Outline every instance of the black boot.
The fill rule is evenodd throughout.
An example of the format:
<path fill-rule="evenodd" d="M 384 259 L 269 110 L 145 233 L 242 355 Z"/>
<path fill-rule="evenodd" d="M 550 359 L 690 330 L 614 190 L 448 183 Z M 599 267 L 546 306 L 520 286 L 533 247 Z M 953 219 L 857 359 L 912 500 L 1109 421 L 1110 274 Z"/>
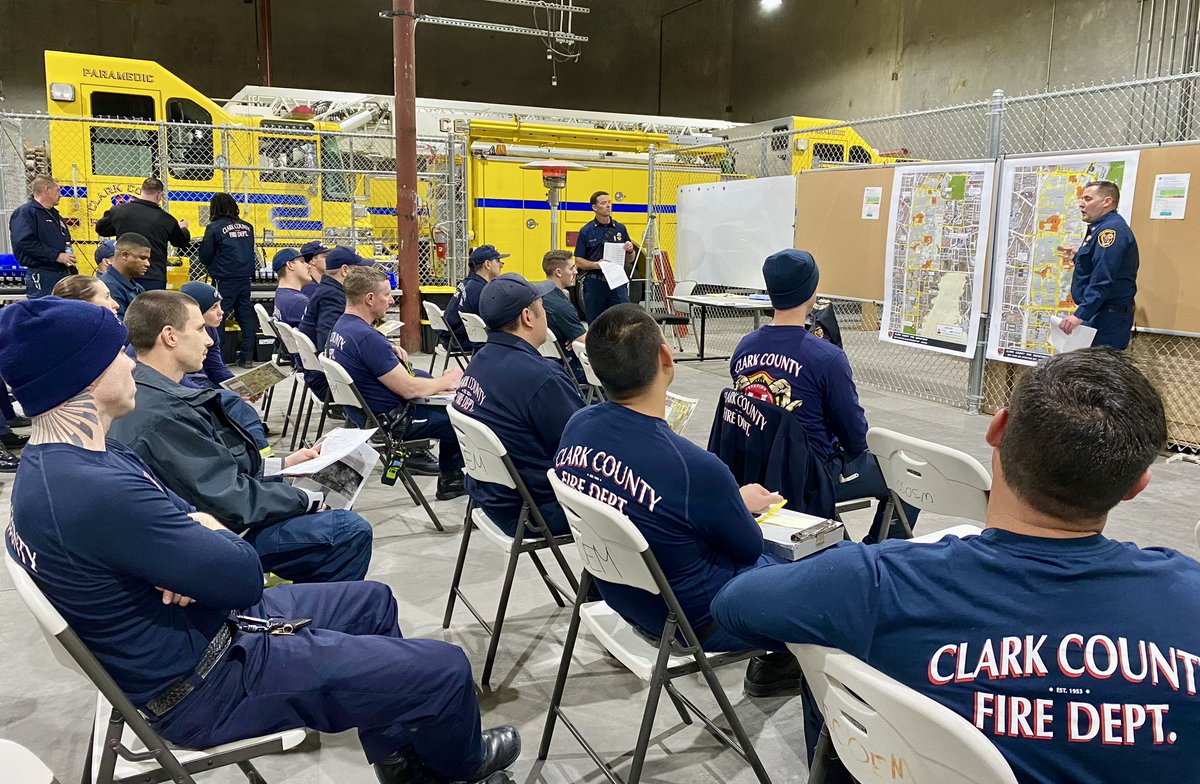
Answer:
<path fill-rule="evenodd" d="M 503 781 L 507 779 L 492 779 L 496 774 L 510 767 L 517 759 L 521 750 L 521 740 L 516 727 L 507 725 L 483 731 L 482 735 L 484 750 L 484 760 L 478 771 L 469 778 L 467 782 L 484 782 L 488 784 L 495 784 L 496 780 Z"/>
<path fill-rule="evenodd" d="M 438 461 L 429 449 L 411 449 L 405 461 L 405 466 L 409 473 L 415 476 L 438 476 L 440 472 Z"/>
<path fill-rule="evenodd" d="M 466 494 L 464 479 L 462 472 L 456 472 L 452 474 L 439 476 L 435 498 L 440 501 L 453 500 Z"/>
<path fill-rule="evenodd" d="M 9 450 L 20 449 L 29 441 L 30 437 L 9 432 L 0 436 L 0 445 Z"/>
<path fill-rule="evenodd" d="M 402 751 L 374 764 L 375 773 L 380 784 L 447 784 L 448 780 L 434 772 L 421 761 L 410 745 Z"/>
<path fill-rule="evenodd" d="M 17 470 L 19 463 L 19 458 L 12 454 L 2 447 L 0 447 L 0 473 L 11 473 Z"/>
<path fill-rule="evenodd" d="M 744 680 L 744 690 L 747 695 L 753 697 L 770 697 L 788 693 L 798 693 L 800 688 L 802 672 L 797 659 L 787 650 L 755 657 L 749 662 Z"/>

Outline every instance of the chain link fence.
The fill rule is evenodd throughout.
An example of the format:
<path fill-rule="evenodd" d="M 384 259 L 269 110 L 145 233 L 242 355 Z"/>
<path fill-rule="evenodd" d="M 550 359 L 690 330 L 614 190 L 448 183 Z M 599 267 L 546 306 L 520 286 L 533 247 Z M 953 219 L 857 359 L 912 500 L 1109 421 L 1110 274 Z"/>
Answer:
<path fill-rule="evenodd" d="M 811 168 L 881 165 L 909 160 L 946 161 L 1000 158 L 1007 154 L 1064 152 L 1199 140 L 1197 101 L 1200 73 L 1182 75 L 1008 97 L 998 90 L 991 100 L 898 115 L 833 124 L 784 127 L 758 135 L 653 151 L 650 166 L 651 263 L 645 303 L 653 312 L 684 312 L 683 304 L 669 298 L 681 281 L 674 279 L 678 232 L 676 204 L 679 188 L 697 184 L 793 174 Z M 993 411 L 1005 404 L 1024 367 L 985 359 L 980 351 L 971 360 L 891 344 L 877 338 L 882 303 L 829 297 L 857 380 L 875 388 L 973 410 Z M 1167 407 L 1170 441 L 1179 447 L 1200 447 L 1200 337 L 1137 332 L 1129 353 L 1155 384 Z M 709 307 L 705 339 L 705 357 L 726 356 L 759 321 L 742 309 Z M 695 318 L 692 324 L 674 327 L 674 339 L 685 355 L 698 352 Z M 696 281 L 693 294 L 748 292 Z M 985 310 L 990 304 L 990 281 L 982 299 Z"/>
<path fill-rule="evenodd" d="M 219 126 L 196 122 L 163 123 L 109 118 L 53 118 L 43 115 L 0 114 L 0 218 L 7 233 L 9 213 L 28 198 L 30 181 L 39 174 L 53 176 L 63 188 L 58 209 L 68 223 L 81 272 L 92 272 L 95 247 L 102 241 L 94 226 L 108 209 L 135 196 L 144 177 L 158 177 L 166 185 L 164 208 L 187 223 L 193 238 L 189 247 L 174 248 L 169 280 L 173 285 L 207 276 L 198 258 L 199 243 L 209 219 L 209 201 L 215 193 L 228 192 L 239 205 L 242 217 L 255 226 L 260 265 L 255 281 L 258 288 L 274 288 L 270 259 L 277 250 L 314 241 L 352 246 L 390 271 L 396 272 L 397 212 L 395 144 L 393 136 L 323 131 L 305 123 L 262 120 L 259 127 Z M 452 134 L 417 139 L 419 280 L 422 286 L 451 286 L 465 274 L 467 247 L 465 139 Z M 10 245 L 1 234 L 0 251 Z"/>

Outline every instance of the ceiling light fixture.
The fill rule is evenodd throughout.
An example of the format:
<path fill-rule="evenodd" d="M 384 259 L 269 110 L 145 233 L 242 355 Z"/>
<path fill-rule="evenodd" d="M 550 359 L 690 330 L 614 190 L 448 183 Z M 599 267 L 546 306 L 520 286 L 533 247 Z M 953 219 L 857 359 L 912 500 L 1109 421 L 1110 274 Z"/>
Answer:
<path fill-rule="evenodd" d="M 764 12 L 771 12 L 776 10 L 781 7 L 783 3 L 782 0 L 760 0 L 760 10 Z"/>

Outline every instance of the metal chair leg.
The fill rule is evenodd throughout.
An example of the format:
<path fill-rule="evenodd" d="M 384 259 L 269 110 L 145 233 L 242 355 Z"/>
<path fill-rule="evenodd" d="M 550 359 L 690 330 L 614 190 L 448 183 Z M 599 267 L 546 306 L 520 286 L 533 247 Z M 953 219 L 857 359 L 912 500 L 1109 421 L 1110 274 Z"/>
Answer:
<path fill-rule="evenodd" d="M 808 780 L 808 784 L 824 784 L 827 776 L 827 770 L 831 755 L 837 757 L 833 750 L 831 737 L 827 725 L 823 723 L 815 749 Z"/>
<path fill-rule="evenodd" d="M 291 418 L 297 391 L 299 384 L 299 380 L 297 375 L 293 373 L 293 381 L 291 393 L 289 397 L 288 405 L 285 414 L 284 424 L 280 436 L 280 443 L 286 438 L 287 432 Z"/>
<path fill-rule="evenodd" d="M 474 524 L 471 515 L 473 502 L 469 502 L 467 516 L 464 524 L 461 543 L 458 557 L 453 575 L 442 627 L 448 630 L 460 587 L 461 577 L 465 564 L 465 560 L 469 545 L 469 541 Z"/>
<path fill-rule="evenodd" d="M 529 555 L 542 579 L 556 604 L 560 607 L 566 607 L 565 603 L 552 582 L 544 566 L 538 557 L 536 551 L 530 551 Z"/>
<path fill-rule="evenodd" d="M 593 582 L 592 575 L 585 570 L 580 578 L 578 591 L 573 607 L 559 668 L 556 677 L 547 713 L 547 717 L 539 747 L 537 759 L 543 761 L 547 758 L 556 722 L 560 718 L 567 721 L 561 714 L 561 702 L 581 622 L 580 609 Z"/>
<path fill-rule="evenodd" d="M 731 729 L 743 756 L 752 768 L 761 784 L 772 784 L 769 776 L 748 737 L 713 669 L 703 652 L 698 652 L 697 664 Z"/>
<path fill-rule="evenodd" d="M 317 432 L 314 440 L 319 440 L 322 436 L 324 427 L 331 402 L 330 397 L 330 393 L 327 392 L 323 403 L 321 407 L 321 414 L 319 419 Z"/>
<path fill-rule="evenodd" d="M 268 784 L 265 780 L 249 760 L 237 762 L 236 764 L 246 777 L 248 784 Z"/>
<path fill-rule="evenodd" d="M 492 632 L 481 680 L 481 685 L 490 685 L 490 678 L 493 667 L 504 622 L 508 603 L 515 578 L 516 569 L 521 551 L 522 538 L 523 531 L 519 528 L 509 555 L 509 559 L 493 625 Z"/>
<path fill-rule="evenodd" d="M 409 472 L 403 468 L 400 473 L 400 477 L 410 496 L 414 502 L 418 504 L 424 509 L 437 531 L 441 532 L 445 532 L 444 528 L 436 514 L 432 509 L 424 495 Z"/>
<path fill-rule="evenodd" d="M 651 677 L 649 690 L 636 746 L 633 755 L 630 773 L 626 780 L 627 784 L 638 784 L 642 771 L 662 688 L 667 679 L 666 671 L 669 661 L 671 643 L 675 635 L 676 624 L 674 614 L 669 614 L 660 642 L 654 669 Z"/>

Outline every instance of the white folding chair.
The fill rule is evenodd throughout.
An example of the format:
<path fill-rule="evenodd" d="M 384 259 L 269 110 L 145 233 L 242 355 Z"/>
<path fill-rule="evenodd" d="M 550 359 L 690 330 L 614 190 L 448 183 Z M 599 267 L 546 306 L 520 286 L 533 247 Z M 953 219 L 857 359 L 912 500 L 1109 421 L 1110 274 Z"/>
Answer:
<path fill-rule="evenodd" d="M 289 448 L 295 451 L 298 441 L 300 446 L 305 446 L 314 406 L 320 406 L 320 414 L 315 441 L 321 437 L 330 404 L 328 394 L 323 399 L 305 382 L 305 389 L 307 396 L 307 408 L 302 404 L 301 409 L 305 411 L 302 428 L 298 427 L 293 432 L 293 439 Z M 289 329 L 296 346 L 303 370 L 324 375 L 324 369 L 320 362 L 316 348 L 311 339 L 298 329 L 283 325 Z M 300 422 L 300 414 L 298 410 L 296 422 Z"/>
<path fill-rule="evenodd" d="M 1200 522 L 1198 522 L 1195 529 L 1195 536 L 1198 546 L 1200 546 Z"/>
<path fill-rule="evenodd" d="M 585 404 L 607 400 L 603 389 L 602 383 L 596 374 L 588 358 L 586 344 L 580 341 L 574 341 L 571 346 L 583 369 L 588 387 L 585 397 Z"/>
<path fill-rule="evenodd" d="M 17 784 L 59 784 L 52 771 L 33 752 L 14 742 L 6 740 L 0 740 L 0 770 L 4 771 L 5 780 Z"/>
<path fill-rule="evenodd" d="M 280 443 L 286 438 L 288 428 L 290 424 L 297 391 L 303 379 L 303 368 L 298 362 L 299 351 L 296 340 L 292 333 L 293 327 L 273 318 L 271 322 L 282 345 L 282 351 L 287 353 L 292 362 L 292 389 L 290 393 L 283 426 L 280 436 Z"/>
<path fill-rule="evenodd" d="M 883 518 L 885 525 L 877 535 L 881 541 L 888 533 L 886 522 L 891 520 L 891 509 L 895 509 L 908 536 L 912 536 L 911 522 L 907 518 L 901 500 L 923 511 L 985 522 L 992 477 L 979 462 L 964 452 L 883 428 L 871 427 L 867 434 L 868 447 L 877 458 L 891 497 Z"/>
<path fill-rule="evenodd" d="M 483 320 L 479 315 L 472 313 L 459 311 L 460 318 L 461 317 L 469 339 L 477 351 L 482 345 L 487 343 L 488 337 L 490 331 Z"/>
<path fill-rule="evenodd" d="M 253 306 L 263 333 L 275 339 L 272 361 L 276 361 L 281 343 L 278 331 L 275 327 L 274 320 L 267 312 L 264 306 L 259 302 L 254 302 Z M 264 424 L 269 415 L 271 405 L 273 401 L 274 387 L 272 386 L 263 396 L 261 407 Z"/>
<path fill-rule="evenodd" d="M 444 528 L 411 474 L 406 467 L 406 459 L 409 449 L 427 448 L 431 445 L 428 439 L 398 440 L 393 437 L 389 428 L 383 425 L 371 410 L 351 377 L 344 367 L 329 357 L 322 355 L 317 358 L 328 384 L 330 397 L 333 403 L 342 407 L 344 411 L 359 411 L 363 417 L 364 427 L 377 429 L 376 437 L 383 441 L 385 448 L 383 464 L 385 482 L 394 483 L 394 479 L 399 479 L 413 500 L 423 508 L 439 532 L 444 532 Z M 394 472 L 394 477 L 390 476 L 389 472 Z"/>
<path fill-rule="evenodd" d="M 451 358 L 455 360 L 461 368 L 465 369 L 464 357 L 470 358 L 470 352 L 465 351 L 446 322 L 444 316 L 444 312 L 433 302 L 425 300 L 421 302 L 431 329 L 435 334 L 435 349 L 432 356 L 429 371 L 432 375 L 438 355 L 444 357 L 443 372 L 445 371 Z M 448 337 L 449 348 L 441 345 L 439 333 L 445 333 Z"/>
<path fill-rule="evenodd" d="M 260 784 L 263 780 L 249 760 L 294 748 L 304 741 L 308 731 L 299 728 L 234 742 L 203 750 L 173 750 L 153 729 L 47 598 L 22 566 L 6 551 L 5 564 L 18 594 L 37 621 L 54 657 L 60 665 L 85 675 L 98 690 L 92 733 L 87 753 L 83 781 L 98 784 L 113 784 L 173 781 L 177 784 L 194 784 L 193 774 L 236 763 L 251 784 Z M 3 780 L 10 780 L 7 768 Z"/>
<path fill-rule="evenodd" d="M 710 732 L 749 764 L 760 782 L 770 784 L 770 779 L 712 668 L 745 660 L 763 651 L 741 651 L 707 655 L 644 536 L 623 513 L 564 484 L 551 468 L 548 474 L 555 495 L 565 512 L 584 565 L 537 759 L 546 760 L 556 722 L 563 723 L 612 784 L 622 784 L 618 776 L 562 711 L 561 702 L 580 625 L 582 621 L 610 653 L 650 686 L 627 783 L 636 784 L 640 779 L 661 693 L 664 689 L 685 723 L 691 725 L 693 717 L 700 719 Z M 661 597 L 667 609 L 666 621 L 656 646 L 637 633 L 603 602 L 584 603 L 595 579 L 633 587 Z M 671 680 L 700 671 L 733 733 L 733 739 L 676 689 Z"/>
<path fill-rule="evenodd" d="M 946 784 L 1016 784 L 1017 778 L 996 746 L 968 720 L 932 699 L 921 694 L 841 650 L 815 645 L 788 645 L 799 660 L 809 686 L 825 718 L 810 773 L 809 784 L 823 784 L 832 750 L 855 779 L 865 782 L 878 780 L 880 767 L 886 766 L 892 780 Z"/>
<path fill-rule="evenodd" d="M 448 413 L 463 455 L 465 473 L 476 481 L 497 484 L 517 491 L 523 502 L 514 537 L 500 529 L 472 499 L 468 502 L 459 554 L 453 575 L 443 622 L 443 629 L 449 628 L 456 599 L 460 599 L 490 635 L 489 646 L 480 683 L 488 686 L 520 555 L 527 553 L 558 606 L 565 607 L 579 586 L 559 547 L 572 541 L 570 535 L 556 537 L 551 534 L 541 513 L 502 442 L 488 426 L 450 406 Z M 494 621 L 490 624 L 465 596 L 460 586 L 471 533 L 477 527 L 489 541 L 508 554 L 507 566 Z M 536 552 L 549 548 L 571 586 L 570 592 L 550 578 Z"/>

